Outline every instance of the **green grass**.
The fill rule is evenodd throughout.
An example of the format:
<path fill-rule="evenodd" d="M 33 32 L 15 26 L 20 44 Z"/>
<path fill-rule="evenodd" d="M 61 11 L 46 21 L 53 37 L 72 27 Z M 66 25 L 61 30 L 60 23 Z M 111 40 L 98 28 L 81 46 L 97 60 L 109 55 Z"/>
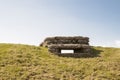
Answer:
<path fill-rule="evenodd" d="M 112 48 L 94 47 L 93 50 L 93 54 L 95 55 L 94 57 L 86 58 L 79 58 L 65 57 L 61 57 L 49 53 L 46 48 L 33 46 L 28 45 L 12 44 L 0 44 L 0 80 L 120 80 L 120 49 L 118 48 Z"/>

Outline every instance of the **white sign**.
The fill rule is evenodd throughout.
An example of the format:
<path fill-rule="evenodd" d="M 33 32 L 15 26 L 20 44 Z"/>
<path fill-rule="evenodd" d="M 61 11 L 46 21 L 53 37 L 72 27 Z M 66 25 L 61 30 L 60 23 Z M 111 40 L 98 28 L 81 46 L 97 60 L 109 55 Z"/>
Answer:
<path fill-rule="evenodd" d="M 61 52 L 62 54 L 67 53 L 74 53 L 74 50 L 61 50 Z"/>

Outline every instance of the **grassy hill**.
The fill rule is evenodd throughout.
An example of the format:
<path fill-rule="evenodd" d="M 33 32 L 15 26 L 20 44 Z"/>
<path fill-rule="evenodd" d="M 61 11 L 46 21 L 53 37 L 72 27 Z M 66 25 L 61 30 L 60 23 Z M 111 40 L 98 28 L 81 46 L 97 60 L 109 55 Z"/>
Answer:
<path fill-rule="evenodd" d="M 53 55 L 48 52 L 46 48 L 33 46 L 28 45 L 12 44 L 0 44 L 0 80 L 120 80 L 120 49 L 118 48 L 108 48 L 98 47 L 94 47 L 93 51 L 96 56 L 89 58 L 78 58 L 64 57 L 60 57 L 56 55 Z"/>

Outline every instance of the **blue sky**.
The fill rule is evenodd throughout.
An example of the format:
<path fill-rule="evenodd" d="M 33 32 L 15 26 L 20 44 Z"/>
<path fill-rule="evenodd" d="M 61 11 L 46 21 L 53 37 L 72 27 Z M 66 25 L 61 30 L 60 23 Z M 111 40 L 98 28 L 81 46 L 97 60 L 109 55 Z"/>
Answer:
<path fill-rule="evenodd" d="M 120 47 L 120 20 L 120 0 L 0 0 L 0 43 L 19 43 L 24 44 L 39 45 L 44 39 L 45 38 L 49 36 L 86 36 L 90 37 L 90 43 L 91 45 L 104 46 L 109 46 Z"/>

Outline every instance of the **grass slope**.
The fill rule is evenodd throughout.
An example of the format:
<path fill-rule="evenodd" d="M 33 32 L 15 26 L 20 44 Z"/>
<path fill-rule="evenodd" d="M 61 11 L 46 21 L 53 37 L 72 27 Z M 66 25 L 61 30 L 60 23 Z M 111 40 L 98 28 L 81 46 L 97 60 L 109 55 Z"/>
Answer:
<path fill-rule="evenodd" d="M 86 58 L 75 58 L 59 57 L 55 55 L 51 55 L 47 50 L 46 48 L 39 47 L 26 45 L 14 44 L 0 44 L 0 80 L 120 80 L 120 49 L 118 48 L 110 48 L 94 47 L 94 49 L 93 51 L 96 56 L 96 54 L 100 57 Z M 100 52 L 100 53 L 98 52 L 99 50 Z"/>

